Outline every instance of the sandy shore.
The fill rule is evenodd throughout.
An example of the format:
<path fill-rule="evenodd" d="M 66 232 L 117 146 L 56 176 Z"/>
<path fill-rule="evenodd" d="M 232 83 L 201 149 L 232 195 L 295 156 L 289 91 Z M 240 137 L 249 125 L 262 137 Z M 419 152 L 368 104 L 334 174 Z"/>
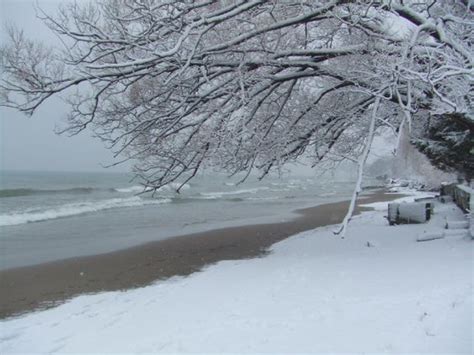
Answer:
<path fill-rule="evenodd" d="M 346 213 L 348 202 L 338 202 L 295 211 L 300 215 L 289 222 L 240 226 L 175 237 L 111 253 L 70 259 L 38 265 L 0 271 L 1 294 L 0 299 L 0 318 L 5 318 L 39 308 L 51 307 L 79 294 L 121 290 L 144 286 L 158 280 L 178 275 L 186 275 L 198 271 L 207 265 L 223 260 L 242 259 L 262 256 L 271 245 L 297 233 L 321 226 L 339 223 Z M 401 196 L 377 192 L 362 198 L 361 203 L 392 200 Z M 365 209 L 358 207 L 356 213 Z"/>

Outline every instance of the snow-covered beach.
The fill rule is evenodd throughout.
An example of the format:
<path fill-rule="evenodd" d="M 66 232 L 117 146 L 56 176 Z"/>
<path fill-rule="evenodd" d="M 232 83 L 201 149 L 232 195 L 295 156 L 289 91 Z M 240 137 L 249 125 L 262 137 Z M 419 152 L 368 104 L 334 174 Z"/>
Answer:
<path fill-rule="evenodd" d="M 474 109 L 474 0 L 385 0 L 381 1 L 333 0 L 270 1 L 266 0 L 121 0 L 82 1 L 62 0 L 0 0 L 0 74 L 0 355 L 22 353 L 240 353 L 375 353 L 474 354 Z"/>
<path fill-rule="evenodd" d="M 428 242 L 415 242 L 420 234 L 442 230 L 446 218 L 461 220 L 465 217 L 453 204 L 436 204 L 434 217 L 428 224 L 389 226 L 385 218 L 387 203 L 375 203 L 375 210 L 354 217 L 344 241 L 333 235 L 334 225 L 298 234 L 274 245 L 268 256 L 249 260 L 222 261 L 188 277 L 178 277 L 146 287 L 124 292 L 112 292 L 80 296 L 58 307 L 2 321 L 0 325 L 1 352 L 204 352 L 377 352 L 472 353 L 473 325 L 472 321 L 473 242 L 459 234 Z"/>
<path fill-rule="evenodd" d="M 247 259 L 264 255 L 272 245 L 293 235 L 322 226 L 339 223 L 347 212 L 348 201 L 324 203 L 311 207 L 289 210 L 283 215 L 275 215 L 272 219 L 256 218 L 252 220 L 240 220 L 242 225 L 219 228 L 211 223 L 202 224 L 208 229 L 201 232 L 187 234 L 185 228 L 181 229 L 181 234 L 161 240 L 163 229 L 160 223 L 160 216 L 163 212 L 162 207 L 148 211 L 152 223 L 147 229 L 156 240 L 133 247 L 102 254 L 98 249 L 94 255 L 84 256 L 69 256 L 64 252 L 65 248 L 56 249 L 51 241 L 36 231 L 41 228 L 49 229 L 39 223 L 28 226 L 33 231 L 30 240 L 35 240 L 36 248 L 19 236 L 10 236 L 11 241 L 21 242 L 20 247 L 24 250 L 42 251 L 51 252 L 62 260 L 47 262 L 29 266 L 0 270 L 0 277 L 3 287 L 0 299 L 0 318 L 6 318 L 40 308 L 49 308 L 79 295 L 110 291 L 118 291 L 147 286 L 156 281 L 167 279 L 171 277 L 188 275 L 219 261 Z M 50 226 L 51 233 L 55 233 L 64 246 L 68 246 L 61 238 L 62 231 L 70 246 L 66 251 L 74 251 L 77 245 L 87 244 L 91 240 L 108 239 L 113 242 L 114 232 L 119 232 L 124 223 L 107 225 L 106 236 L 93 225 L 87 225 L 71 238 L 68 230 Z M 129 225 L 124 234 L 135 240 L 142 236 L 143 231 L 134 219 L 140 216 L 140 210 L 130 209 L 125 211 L 113 210 Z M 386 194 L 381 191 L 372 191 L 364 194 L 359 202 L 366 203 L 392 200 L 403 195 Z M 86 223 L 89 217 L 104 218 L 104 223 L 116 221 L 117 216 L 111 220 L 105 216 L 79 216 L 77 223 Z M 17 249 L 9 248 L 4 239 L 4 255 L 14 254 Z M 182 205 L 189 209 L 188 203 L 175 205 L 174 213 L 179 214 Z M 274 213 L 273 204 L 267 201 L 265 210 L 269 213 Z M 198 214 L 213 212 L 205 209 L 206 205 L 200 207 Z M 216 211 L 221 204 L 216 201 L 209 206 Z M 255 205 L 250 204 L 248 213 L 255 212 Z M 66 225 L 72 221 L 66 219 L 57 221 Z M 182 223 L 187 223 L 187 216 L 181 216 Z M 236 210 L 227 206 L 229 215 Z M 240 202 L 235 202 L 236 208 L 241 209 Z M 216 213 L 216 218 L 222 217 L 221 213 Z M 19 262 L 29 261 L 21 259 Z M 362 209 L 357 207 L 356 212 Z"/>

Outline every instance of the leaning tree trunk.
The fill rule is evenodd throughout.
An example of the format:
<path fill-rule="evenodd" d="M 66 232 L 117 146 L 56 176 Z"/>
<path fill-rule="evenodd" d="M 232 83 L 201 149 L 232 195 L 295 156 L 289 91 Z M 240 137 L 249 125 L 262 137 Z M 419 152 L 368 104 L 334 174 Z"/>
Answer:
<path fill-rule="evenodd" d="M 357 179 L 352 197 L 350 203 L 348 211 L 345 217 L 338 230 L 333 233 L 342 236 L 340 237 L 344 239 L 347 227 L 353 215 L 357 199 L 362 189 L 362 184 L 363 174 L 366 162 L 371 148 L 375 133 L 375 125 L 377 114 L 378 109 L 380 102 L 380 97 L 377 97 L 374 104 L 370 123 L 369 130 L 365 144 L 364 149 L 359 159 L 358 164 L 358 174 Z"/>

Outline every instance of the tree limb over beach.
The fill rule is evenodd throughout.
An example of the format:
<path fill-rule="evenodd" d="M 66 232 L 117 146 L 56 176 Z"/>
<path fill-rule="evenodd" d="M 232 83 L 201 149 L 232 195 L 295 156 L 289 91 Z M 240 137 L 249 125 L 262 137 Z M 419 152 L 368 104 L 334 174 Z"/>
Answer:
<path fill-rule="evenodd" d="M 70 104 L 64 133 L 77 134 L 89 126 L 122 159 L 135 161 L 134 171 L 144 182 L 145 188 L 157 189 L 174 181 L 184 184 L 205 167 L 219 168 L 233 175 L 241 174 L 243 180 L 256 169 L 262 177 L 288 163 L 303 158 L 315 165 L 328 160 L 364 161 L 373 136 L 381 126 L 399 127 L 407 123 L 412 139 L 426 140 L 425 133 L 433 115 L 460 115 L 471 122 L 473 62 L 472 55 L 473 12 L 468 2 L 449 0 L 412 2 L 395 0 L 268 1 L 264 0 L 240 1 L 209 0 L 203 1 L 168 1 L 105 0 L 100 2 L 64 4 L 56 15 L 37 12 L 44 22 L 58 37 L 58 45 L 51 47 L 29 40 L 17 29 L 9 29 L 10 41 L 1 48 L 0 104 L 31 115 L 50 97 L 60 95 Z"/>

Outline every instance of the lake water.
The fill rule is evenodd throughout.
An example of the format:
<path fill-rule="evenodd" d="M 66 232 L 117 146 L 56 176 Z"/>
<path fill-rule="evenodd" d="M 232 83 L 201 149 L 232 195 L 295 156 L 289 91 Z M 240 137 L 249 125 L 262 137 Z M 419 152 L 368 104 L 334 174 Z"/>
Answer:
<path fill-rule="evenodd" d="M 296 209 L 348 198 L 354 185 L 349 181 L 304 176 L 270 177 L 261 181 L 251 178 L 243 184 L 237 185 L 236 181 L 217 174 L 208 174 L 200 176 L 183 187 L 180 194 L 175 192 L 176 186 L 165 186 L 152 197 L 148 193 L 136 195 L 144 189 L 131 181 L 131 175 L 115 173 L 16 172 L 15 172 L 2 171 L 0 183 L 0 225 L 1 269 L 34 264 L 78 256 L 104 253 L 174 236 L 229 226 L 285 220 L 292 217 L 290 213 Z"/>

